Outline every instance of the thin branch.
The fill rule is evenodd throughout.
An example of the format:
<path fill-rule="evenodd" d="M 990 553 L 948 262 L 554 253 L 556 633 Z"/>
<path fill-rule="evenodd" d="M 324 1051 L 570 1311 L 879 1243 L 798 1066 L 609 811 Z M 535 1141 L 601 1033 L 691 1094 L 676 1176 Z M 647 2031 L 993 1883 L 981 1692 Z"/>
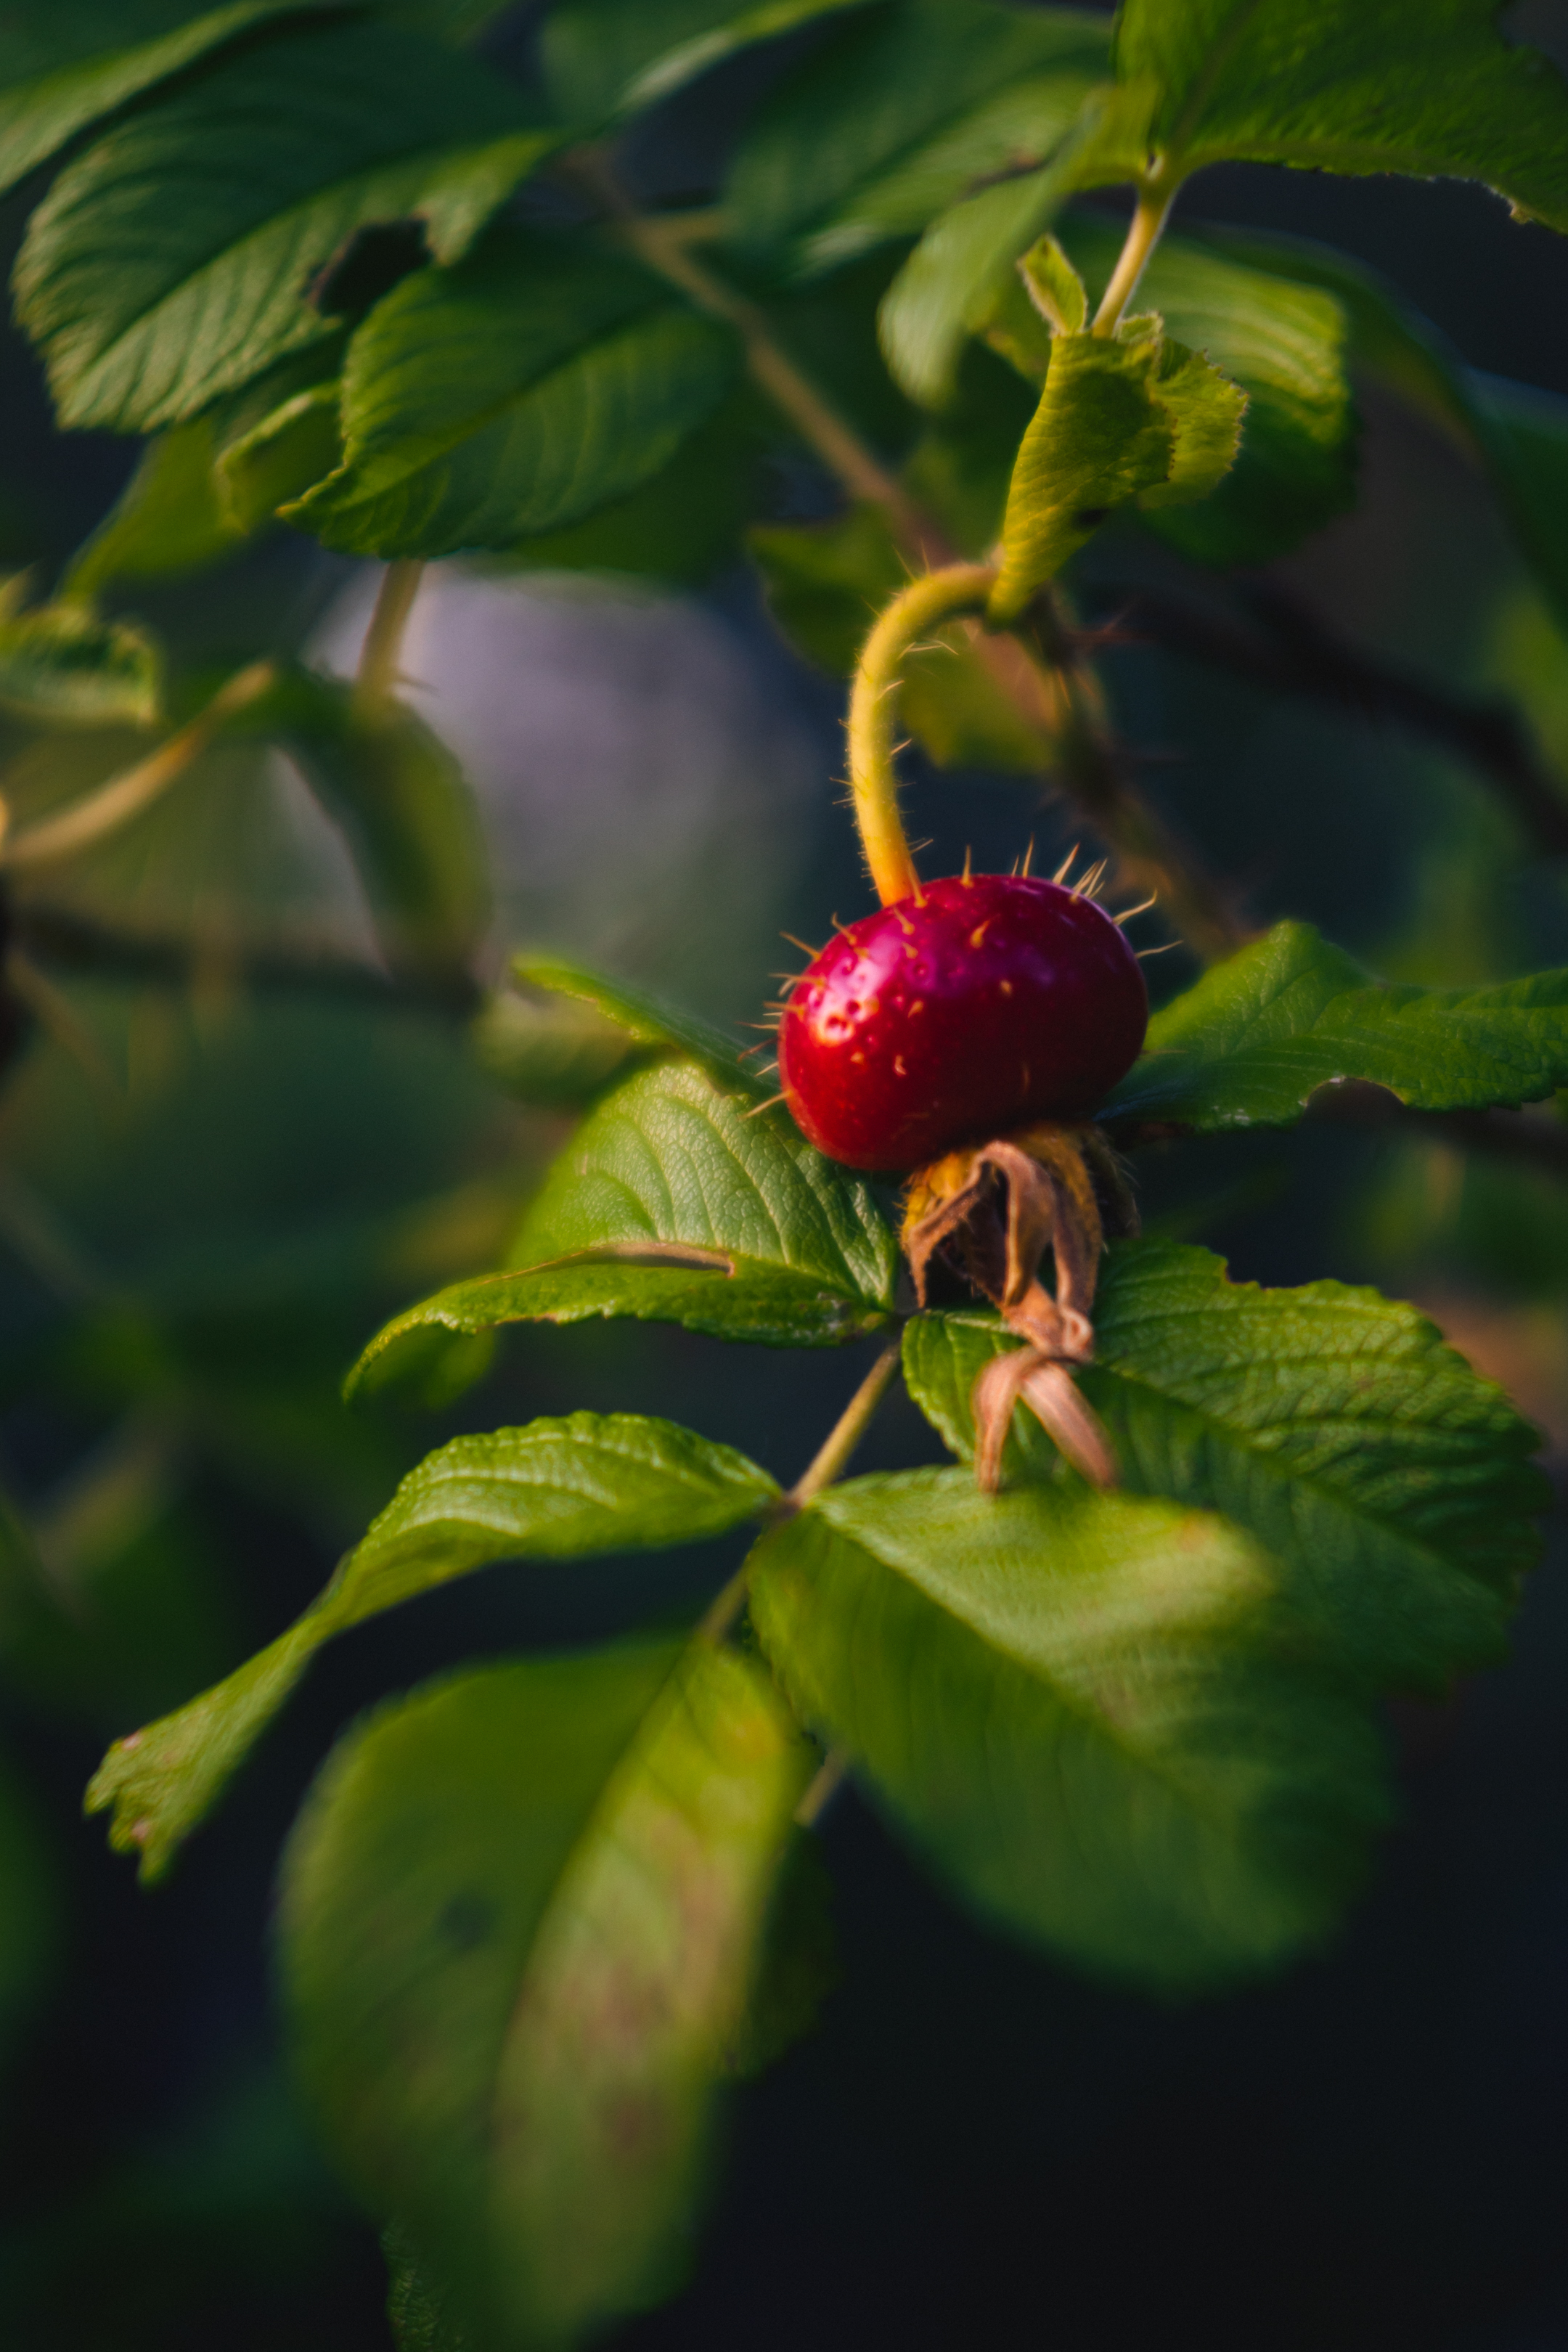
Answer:
<path fill-rule="evenodd" d="M 816 1495 L 840 1476 L 858 1447 L 901 1362 L 901 1346 L 896 1339 L 878 1358 L 811 1464 L 784 1501 L 791 1511 L 805 1507 Z"/>
<path fill-rule="evenodd" d="M 897 694 L 907 656 L 927 630 L 963 614 L 982 612 L 997 576 L 993 566 L 960 563 L 921 574 L 884 607 L 866 641 L 853 683 L 848 725 L 850 778 L 856 816 L 869 873 L 884 906 L 919 892 L 919 878 L 900 817 L 892 736 Z"/>
<path fill-rule="evenodd" d="M 1214 594 L 1186 596 L 1140 590 L 1131 615 L 1132 628 L 1167 649 L 1230 671 L 1277 694 L 1290 695 L 1404 728 L 1474 768 L 1504 801 L 1539 856 L 1568 856 L 1568 794 L 1543 760 L 1521 716 L 1508 702 L 1462 696 L 1374 657 L 1340 637 L 1299 597 L 1270 581 L 1239 588 L 1240 607 Z"/>
<path fill-rule="evenodd" d="M 264 660 L 247 667 L 231 678 L 197 716 L 169 738 L 157 751 L 56 815 L 43 819 L 10 836 L 0 848 L 0 864 L 9 870 L 25 870 L 65 860 L 100 842 L 144 812 L 184 774 L 231 718 L 263 697 L 278 680 L 277 665 Z"/>

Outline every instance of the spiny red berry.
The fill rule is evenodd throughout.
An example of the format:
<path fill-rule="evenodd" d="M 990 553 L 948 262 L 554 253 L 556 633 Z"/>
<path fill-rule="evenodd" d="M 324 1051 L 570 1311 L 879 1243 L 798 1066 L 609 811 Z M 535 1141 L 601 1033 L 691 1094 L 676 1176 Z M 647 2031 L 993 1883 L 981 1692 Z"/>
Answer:
<path fill-rule="evenodd" d="M 1083 1118 L 1133 1063 L 1144 1039 L 1149 1006 L 1140 965 L 1115 922 L 1091 899 L 1043 878 L 988 875 L 947 877 L 846 928 L 812 962 L 792 993 L 780 1030 L 780 1078 L 791 1112 L 805 1133 L 828 1157 L 867 1170 L 909 1170 L 968 1141 L 989 1139 L 1036 1119 Z"/>

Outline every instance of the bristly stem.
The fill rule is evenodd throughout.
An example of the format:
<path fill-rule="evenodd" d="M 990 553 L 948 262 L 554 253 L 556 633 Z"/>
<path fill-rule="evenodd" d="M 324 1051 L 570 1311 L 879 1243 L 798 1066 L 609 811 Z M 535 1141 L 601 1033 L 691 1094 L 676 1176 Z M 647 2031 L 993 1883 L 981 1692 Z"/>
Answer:
<path fill-rule="evenodd" d="M 1176 191 L 1174 183 L 1169 188 L 1146 181 L 1142 184 L 1125 242 L 1092 324 L 1092 334 L 1105 339 L 1113 335 L 1134 293 L 1165 226 Z"/>
<path fill-rule="evenodd" d="M 917 578 L 883 610 L 867 640 L 854 680 L 848 722 L 850 775 L 855 812 L 870 875 L 883 906 L 918 893 L 919 878 L 900 817 L 894 756 L 893 716 L 905 659 L 929 631 L 954 618 L 982 612 L 997 576 L 994 567 L 976 563 L 957 563 Z"/>
<path fill-rule="evenodd" d="M 353 688 L 353 702 L 363 712 L 391 700 L 400 677 L 403 642 L 406 625 L 423 578 L 425 564 L 421 559 L 397 559 L 389 562 L 384 574 L 362 649 Z"/>

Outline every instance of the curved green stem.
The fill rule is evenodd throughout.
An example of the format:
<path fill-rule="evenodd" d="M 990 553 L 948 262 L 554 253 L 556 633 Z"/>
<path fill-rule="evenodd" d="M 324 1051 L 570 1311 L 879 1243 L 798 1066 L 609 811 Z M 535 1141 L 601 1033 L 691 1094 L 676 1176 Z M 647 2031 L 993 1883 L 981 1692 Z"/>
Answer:
<path fill-rule="evenodd" d="M 930 630 L 959 616 L 982 614 L 996 578 L 994 567 L 975 563 L 957 563 L 916 579 L 884 609 L 868 638 L 855 678 L 848 721 L 850 773 L 856 815 L 871 877 L 884 906 L 918 892 L 919 880 L 899 814 L 892 719 L 896 696 L 907 656 Z"/>
<path fill-rule="evenodd" d="M 1114 334 L 1163 232 L 1176 193 L 1176 183 L 1167 188 L 1146 182 L 1141 184 L 1136 205 L 1124 245 L 1094 320 L 1091 331 L 1096 337 L 1108 338 Z"/>

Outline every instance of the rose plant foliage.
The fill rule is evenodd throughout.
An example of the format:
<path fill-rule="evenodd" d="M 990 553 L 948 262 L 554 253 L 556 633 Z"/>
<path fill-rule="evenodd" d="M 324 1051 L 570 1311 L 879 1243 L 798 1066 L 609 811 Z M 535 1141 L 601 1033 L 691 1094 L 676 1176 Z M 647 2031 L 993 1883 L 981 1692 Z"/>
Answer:
<path fill-rule="evenodd" d="M 1177 192 L 1219 163 L 1479 181 L 1523 217 L 1568 233 L 1568 85 L 1478 0 L 1124 0 L 1119 14 L 967 0 L 554 0 L 521 51 L 484 5 L 127 0 L 112 10 L 23 3 L 0 40 L 4 175 L 35 193 L 14 290 L 63 426 L 144 437 L 139 469 L 46 602 L 17 580 L 0 619 L 0 698 L 37 727 L 142 729 L 146 757 L 11 832 L 4 856 L 19 878 L 136 820 L 196 752 L 225 735 L 283 745 L 352 848 L 389 973 L 462 1021 L 516 1012 L 510 1084 L 575 1120 L 508 1252 L 368 1334 L 352 1390 L 457 1392 L 502 1326 L 634 1318 L 757 1348 L 870 1349 L 866 1380 L 811 1465 L 759 1464 L 669 1419 L 582 1412 L 448 1442 L 406 1475 L 307 1613 L 235 1674 L 111 1747 L 88 1800 L 156 1881 L 331 1637 L 476 1570 L 755 1538 L 702 1620 L 565 1654 L 500 1657 L 390 1699 L 342 1739 L 306 1801 L 283 1858 L 277 1959 L 289 2035 L 325 2145 L 385 2236 L 400 2342 L 481 2352 L 578 2345 L 670 2293 L 689 2266 L 726 2090 L 801 2032 L 802 1853 L 845 1774 L 960 1904 L 1070 1966 L 1168 1999 L 1247 1981 L 1332 1937 L 1391 1812 L 1379 1710 L 1390 1692 L 1438 1693 L 1502 1654 L 1544 1498 L 1534 1431 L 1410 1306 L 1330 1280 L 1259 1289 L 1189 1242 L 1136 1231 L 1138 1153 L 1166 1138 L 1298 1125 L 1327 1089 L 1381 1088 L 1413 1117 L 1489 1115 L 1568 1087 L 1568 971 L 1452 991 L 1386 984 L 1302 922 L 1248 936 L 1120 765 L 1065 570 L 1115 517 L 1217 572 L 1286 552 L 1356 498 L 1352 362 L 1442 418 L 1488 473 L 1551 607 L 1568 615 L 1568 434 L 1458 363 L 1379 282 L 1326 250 L 1169 227 Z M 850 779 L 879 912 L 858 910 L 783 1003 L 778 1078 L 725 1035 L 602 974 L 526 952 L 495 986 L 480 839 L 462 776 L 396 694 L 398 633 L 424 561 L 463 551 L 694 582 L 744 550 L 787 636 L 853 683 Z M 390 569 L 354 686 L 273 653 L 196 691 L 123 606 L 136 584 L 196 572 L 278 524 Z M 921 875 L 900 825 L 897 729 L 938 763 L 1052 775 L 1099 847 L 1060 877 Z M 700 211 L 637 210 L 618 159 L 640 121 L 746 50 L 783 42 L 782 62 Z M 899 1379 L 953 1458 L 949 1467 L 849 1475 L 855 1441 Z M 1121 916 L 1152 894 L 1205 969 L 1151 1018 Z M 782 522 L 758 500 L 761 454 L 805 451 L 836 489 L 827 520 Z M 835 352 L 875 336 L 894 450 L 835 380 Z M 817 367 L 791 340 L 809 298 L 829 322 Z"/>

